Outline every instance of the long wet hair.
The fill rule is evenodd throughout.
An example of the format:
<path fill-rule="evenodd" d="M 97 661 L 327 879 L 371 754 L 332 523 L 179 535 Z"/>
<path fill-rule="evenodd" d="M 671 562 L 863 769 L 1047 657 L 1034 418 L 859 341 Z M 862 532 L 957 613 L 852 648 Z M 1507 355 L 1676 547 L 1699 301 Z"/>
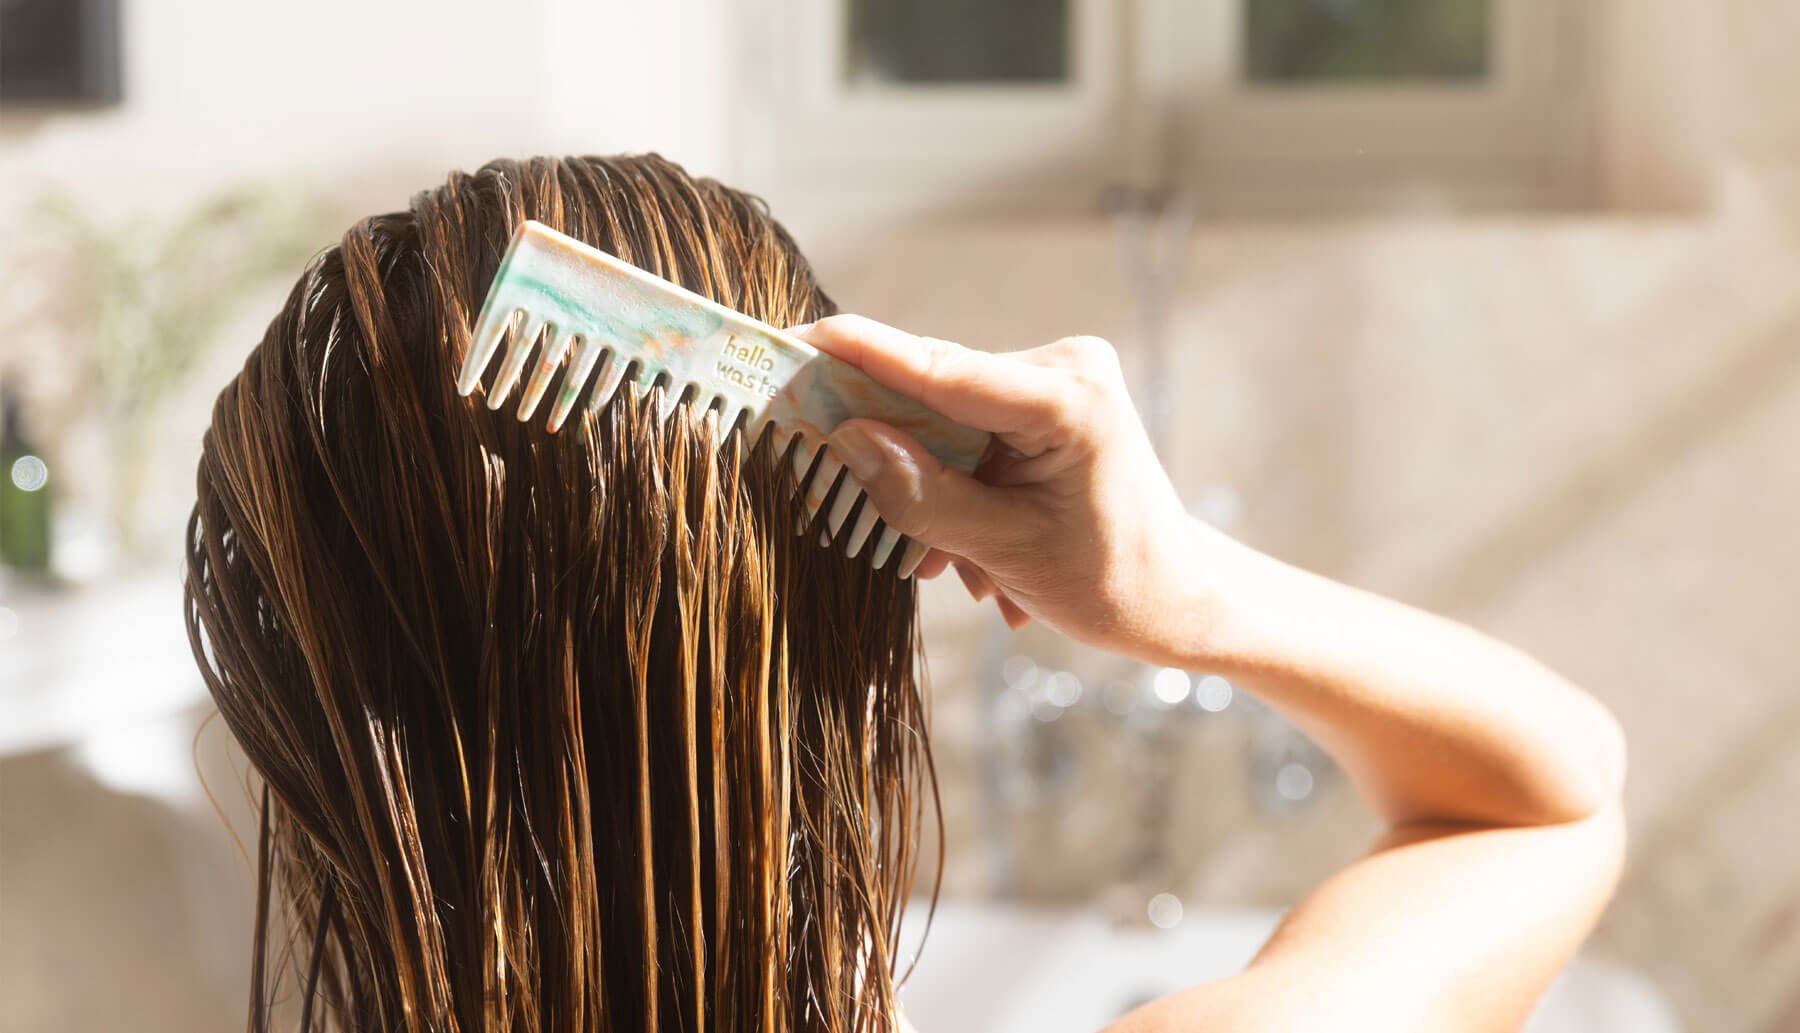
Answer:
<path fill-rule="evenodd" d="M 897 924 L 914 875 L 917 826 L 935 797 L 916 660 L 912 583 L 826 548 L 793 495 L 794 474 L 764 439 L 740 465 L 738 431 L 684 406 L 657 420 L 658 392 L 627 392 L 553 435 L 453 390 L 471 325 L 514 228 L 529 217 L 776 326 L 812 321 L 835 310 L 795 244 L 760 201 L 654 156 L 497 161 L 416 196 L 408 211 L 365 218 L 309 264 L 260 343 L 218 398 L 204 443 L 187 540 L 186 620 L 210 694 L 262 782 L 250 1027 L 386 1031 L 806 1031 L 864 1033 L 896 1026 Z"/>

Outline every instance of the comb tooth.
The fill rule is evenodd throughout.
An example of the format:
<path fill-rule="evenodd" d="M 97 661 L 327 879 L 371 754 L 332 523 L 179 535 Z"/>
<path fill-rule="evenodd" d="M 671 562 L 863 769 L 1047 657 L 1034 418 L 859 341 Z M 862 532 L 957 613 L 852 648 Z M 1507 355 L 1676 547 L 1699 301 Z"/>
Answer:
<path fill-rule="evenodd" d="M 521 398 L 517 417 L 522 422 L 528 420 L 537 408 L 555 372 L 560 366 L 574 339 L 572 335 L 553 326 L 547 329 L 546 345 Z"/>
<path fill-rule="evenodd" d="M 863 497 L 862 489 L 853 477 L 847 475 L 833 500 L 826 519 L 826 523 L 830 534 L 834 536 L 841 530 L 850 512 L 854 507 L 858 499 Z"/>
<path fill-rule="evenodd" d="M 708 403 L 705 411 L 712 414 L 714 430 L 714 442 L 723 444 L 731 429 L 731 418 L 733 414 L 733 408 L 728 399 L 721 395 L 715 395 Z"/>
<path fill-rule="evenodd" d="M 571 365 L 565 376 L 547 424 L 549 431 L 554 433 L 559 430 L 580 395 L 581 391 L 605 349 L 597 340 L 589 337 L 578 337 L 580 344 L 576 347 Z"/>
<path fill-rule="evenodd" d="M 909 540 L 896 571 L 900 578 L 911 578 L 929 551 L 928 547 L 915 540 Z"/>
<path fill-rule="evenodd" d="M 761 445 L 761 428 L 757 427 L 754 422 L 740 414 L 739 418 L 741 431 L 739 438 L 738 458 L 742 461 L 748 459 Z"/>
<path fill-rule="evenodd" d="M 872 568 L 878 569 L 882 567 L 891 555 L 900 537 L 899 533 L 893 527 L 884 527 L 877 540 L 871 559 Z"/>
<path fill-rule="evenodd" d="M 621 387 L 629 363 L 618 352 L 608 349 L 606 359 L 606 365 L 593 391 L 590 402 L 590 408 L 598 410 L 606 406 Z"/>
<path fill-rule="evenodd" d="M 744 411 L 740 410 L 733 416 L 730 426 L 738 428 L 739 432 L 736 438 L 736 458 L 741 461 L 748 457 L 757 445 L 758 439 L 755 428 Z"/>
<path fill-rule="evenodd" d="M 838 476 L 845 468 L 839 460 L 827 453 L 820 460 L 818 468 L 807 487 L 804 497 L 804 503 L 808 516 L 805 526 L 810 526 L 819 512 L 824 506 Z M 828 536 L 825 544 L 829 544 Z"/>
<path fill-rule="evenodd" d="M 793 473 L 793 486 L 800 493 L 802 504 L 810 490 L 808 475 L 815 453 L 808 438 L 802 434 L 794 434 L 792 467 Z M 800 521 L 795 531 L 796 535 L 803 534 L 810 524 L 809 519 Z"/>
<path fill-rule="evenodd" d="M 675 382 L 672 378 L 668 378 L 658 400 L 657 407 L 657 417 L 659 422 L 666 422 L 678 403 L 684 391 L 686 385 Z"/>
<path fill-rule="evenodd" d="M 792 448 L 792 455 L 790 460 L 793 477 L 790 485 L 795 486 L 803 484 L 810 465 L 811 458 L 804 435 L 786 431 L 778 426 L 773 426 L 772 433 L 773 455 L 778 458 L 784 457 Z"/>
<path fill-rule="evenodd" d="M 794 439 L 796 435 L 773 423 L 765 423 L 763 426 L 771 441 L 771 454 L 778 459 L 783 458 Z M 797 476 L 803 476 L 805 471 L 803 463 L 797 472 Z"/>
<path fill-rule="evenodd" d="M 768 421 L 752 421 L 746 429 L 747 444 L 752 448 L 761 448 L 766 440 L 769 460 L 779 463 L 782 459 L 783 442 L 777 426 Z"/>
<path fill-rule="evenodd" d="M 533 316 L 527 312 L 521 325 L 516 328 L 492 391 L 487 400 L 489 409 L 499 409 L 516 384 L 523 366 L 528 358 L 539 335 L 546 327 L 546 322 Z"/>
<path fill-rule="evenodd" d="M 457 390 L 460 396 L 468 396 L 479 383 L 482 374 L 492 359 L 508 329 L 514 322 L 520 310 L 516 309 L 503 310 L 497 306 L 485 307 L 472 338 L 470 348 L 458 377 Z"/>
<path fill-rule="evenodd" d="M 719 427 L 721 443 L 730 439 L 732 430 L 738 427 L 740 420 L 744 420 L 744 410 L 727 402 L 721 411 Z M 746 419 L 737 439 L 740 457 L 754 439 L 750 436 L 750 428 Z"/>
<path fill-rule="evenodd" d="M 858 517 L 845 544 L 846 555 L 854 558 L 861 550 L 868 540 L 872 530 L 880 517 L 872 502 L 865 505 Z"/>

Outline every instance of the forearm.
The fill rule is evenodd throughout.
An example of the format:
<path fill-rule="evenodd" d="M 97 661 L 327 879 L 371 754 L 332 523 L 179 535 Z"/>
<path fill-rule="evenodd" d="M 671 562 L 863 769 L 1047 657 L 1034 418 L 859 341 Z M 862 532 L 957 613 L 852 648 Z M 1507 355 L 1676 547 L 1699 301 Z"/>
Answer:
<path fill-rule="evenodd" d="M 1286 567 L 1188 519 L 1131 405 L 1117 358 L 1103 341 L 1073 337 L 1025 353 L 990 355 L 850 317 L 832 317 L 806 330 L 808 339 L 938 413 L 996 435 L 975 477 L 948 467 L 904 431 L 865 420 L 846 420 L 829 440 L 890 526 L 934 548 L 918 571 L 928 577 L 953 565 L 976 598 L 995 597 L 1010 624 L 1038 619 L 1088 644 L 1157 664 L 1221 673 L 1265 699 L 1333 752 L 1392 830 L 1374 853 L 1329 881 L 1293 912 L 1250 971 L 1140 1008 L 1113 1027 L 1124 1033 L 1204 1028 L 1229 1033 L 1282 1029 L 1483 1031 L 1515 1025 L 1605 904 L 1621 855 L 1622 738 L 1605 708 L 1530 659 L 1463 627 Z"/>
<path fill-rule="evenodd" d="M 1218 672 L 1260 696 L 1333 753 L 1378 813 L 1396 825 L 1427 821 L 1539 824 L 1568 821 L 1595 813 L 1617 797 L 1623 777 L 1625 747 L 1616 723 L 1602 705 L 1523 654 L 1467 627 L 1290 567 L 1196 523 L 1195 548 L 1186 554 L 1190 588 L 1183 603 L 1171 609 L 1200 633 L 1172 632 L 1171 644 L 1183 666 Z"/>

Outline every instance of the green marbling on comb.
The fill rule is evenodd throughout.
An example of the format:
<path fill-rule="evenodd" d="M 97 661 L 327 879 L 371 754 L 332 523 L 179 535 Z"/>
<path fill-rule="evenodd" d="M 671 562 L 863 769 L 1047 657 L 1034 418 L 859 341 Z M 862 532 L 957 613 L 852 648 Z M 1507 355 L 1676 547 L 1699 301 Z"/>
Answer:
<path fill-rule="evenodd" d="M 514 237 L 484 305 L 459 382 L 462 392 L 472 391 L 522 309 L 527 315 L 523 330 L 527 345 L 546 322 L 560 335 L 598 342 L 613 351 L 608 377 L 634 360 L 640 363 L 635 382 L 647 386 L 666 372 L 674 395 L 695 384 L 701 406 L 721 398 L 727 422 L 746 410 L 751 440 L 769 422 L 785 433 L 801 433 L 803 454 L 808 456 L 839 422 L 854 417 L 873 418 L 905 430 L 947 466 L 970 472 L 984 453 L 991 435 L 955 423 L 880 385 L 858 370 L 770 327 L 534 222 L 525 222 Z M 892 552 L 899 535 L 887 528 L 873 548 L 877 566 Z M 555 396 L 566 409 L 586 384 L 565 382 Z"/>

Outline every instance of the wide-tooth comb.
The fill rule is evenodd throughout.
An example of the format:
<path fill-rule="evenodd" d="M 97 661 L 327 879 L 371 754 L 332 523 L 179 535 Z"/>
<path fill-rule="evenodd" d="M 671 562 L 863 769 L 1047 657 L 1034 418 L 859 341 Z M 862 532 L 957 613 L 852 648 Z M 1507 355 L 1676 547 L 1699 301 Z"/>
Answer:
<path fill-rule="evenodd" d="M 855 557 L 872 538 L 871 563 L 883 567 L 903 538 L 879 520 L 872 503 L 855 507 L 863 489 L 824 444 L 836 424 L 853 417 L 871 417 L 908 432 L 945 465 L 971 472 L 988 446 L 990 434 L 962 426 L 875 382 L 859 370 L 773 328 L 538 223 L 526 220 L 512 239 L 477 321 L 456 387 L 462 396 L 473 392 L 504 344 L 504 358 L 486 396 L 489 409 L 499 409 L 522 379 L 525 383 L 516 411 L 521 422 L 530 419 L 563 370 L 545 426 L 550 433 L 558 432 L 585 391 L 589 410 L 603 409 L 627 381 L 644 390 L 664 379 L 661 416 L 666 419 L 680 401 L 689 399 L 695 413 L 715 409 L 722 434 L 742 420 L 745 451 L 768 432 L 774 456 L 789 459 L 809 515 L 824 514 L 820 535 Z M 908 540 L 897 571 L 910 578 L 927 549 Z M 853 510 L 859 515 L 846 534 L 843 527 Z M 802 533 L 819 523 L 808 519 Z"/>

